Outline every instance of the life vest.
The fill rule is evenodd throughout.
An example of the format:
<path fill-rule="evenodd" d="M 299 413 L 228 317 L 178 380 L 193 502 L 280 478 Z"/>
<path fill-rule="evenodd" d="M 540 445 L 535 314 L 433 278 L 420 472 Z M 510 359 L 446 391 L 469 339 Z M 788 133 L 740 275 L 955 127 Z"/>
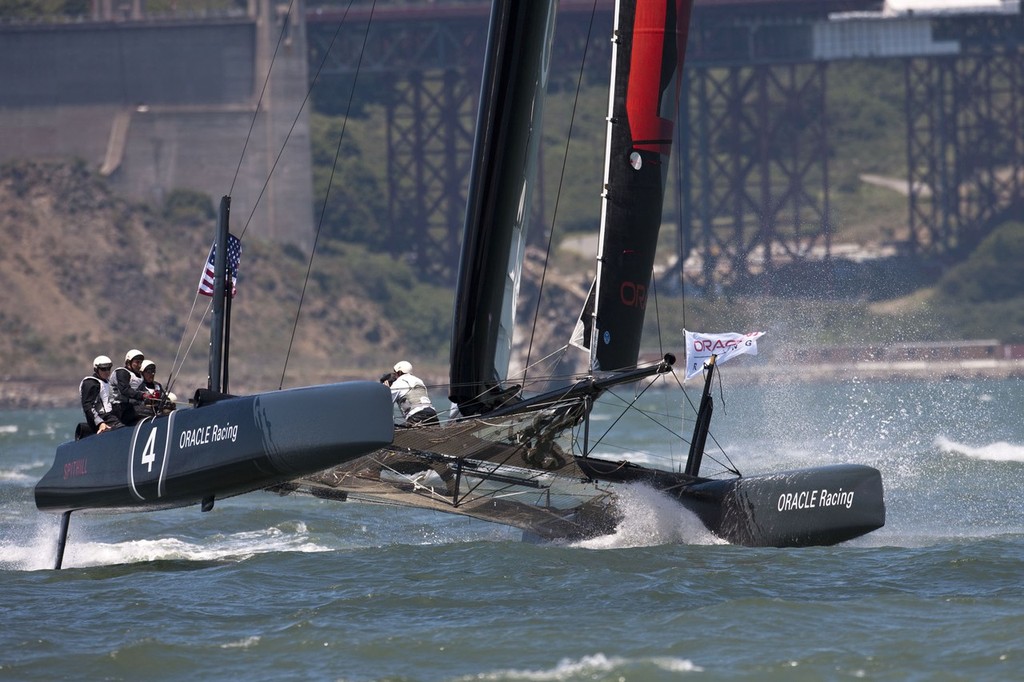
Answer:
<path fill-rule="evenodd" d="M 129 386 L 136 391 L 141 391 L 141 387 L 144 381 L 142 376 L 135 373 L 127 367 L 118 367 L 114 372 L 115 381 L 111 382 L 112 400 L 115 403 L 131 403 L 140 404 L 139 400 L 133 400 L 129 397 L 120 395 L 120 391 L 118 388 L 118 382 L 116 377 L 118 372 L 125 371 L 129 373 Z"/>
<path fill-rule="evenodd" d="M 163 386 L 158 382 L 154 381 L 151 386 L 143 382 L 139 389 L 146 396 L 145 401 L 148 404 L 158 404 L 163 396 Z"/>
<path fill-rule="evenodd" d="M 100 401 L 102 406 L 101 417 L 111 413 L 113 402 L 113 390 L 110 383 L 102 380 L 94 375 L 90 375 L 83 378 L 80 384 L 80 396 L 84 391 L 84 383 L 90 380 L 98 382 L 100 387 Z"/>
<path fill-rule="evenodd" d="M 408 375 L 402 375 L 392 385 L 392 389 L 405 390 L 403 394 L 397 396 L 395 400 L 406 419 L 412 414 L 428 407 L 432 407 L 425 385 L 418 379 L 414 377 L 410 380 Z"/>

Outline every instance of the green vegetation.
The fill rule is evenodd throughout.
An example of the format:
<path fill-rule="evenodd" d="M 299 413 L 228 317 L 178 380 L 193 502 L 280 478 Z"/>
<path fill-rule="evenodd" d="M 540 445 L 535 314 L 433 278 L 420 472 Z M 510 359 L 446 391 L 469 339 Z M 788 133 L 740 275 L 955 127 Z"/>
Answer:
<path fill-rule="evenodd" d="M 1024 279 L 1021 275 L 1024 261 L 1024 223 L 1012 221 L 1004 224 L 983 240 L 967 260 L 947 270 L 939 280 L 932 294 L 930 303 L 932 307 L 944 310 L 949 325 L 959 336 L 967 338 L 991 338 L 1011 342 L 1024 343 Z"/>
<path fill-rule="evenodd" d="M 383 138 L 382 114 L 372 119 L 341 118 L 314 114 L 311 118 L 311 146 L 313 169 L 314 216 L 320 222 L 321 234 L 325 237 L 363 244 L 372 251 L 385 252 L 391 246 L 388 232 L 383 228 L 389 221 L 385 173 L 387 169 L 383 150 L 387 148 Z"/>
<path fill-rule="evenodd" d="M 0 6 L 0 20 L 37 20 L 56 19 L 79 16 L 88 14 L 90 9 L 90 0 L 5 0 Z"/>
<path fill-rule="evenodd" d="M 216 219 L 217 213 L 211 197 L 204 193 L 193 190 L 177 189 L 169 193 L 164 202 L 163 217 L 169 222 L 190 225 L 208 224 Z"/>
<path fill-rule="evenodd" d="M 946 271 L 937 284 L 937 295 L 950 302 L 966 304 L 1009 301 L 1024 296 L 1024 279 L 1020 265 L 1024 262 L 1024 224 L 1018 221 L 1012 221 L 1002 225 L 983 240 L 967 260 Z"/>
<path fill-rule="evenodd" d="M 375 313 L 386 316 L 388 325 L 397 331 L 403 347 L 414 350 L 421 361 L 444 362 L 447 357 L 453 302 L 453 290 L 424 282 L 417 278 L 415 271 L 403 260 L 370 251 L 363 245 L 334 240 L 321 245 L 317 250 L 315 269 L 318 286 L 325 292 L 357 292 L 360 298 L 375 302 Z M 369 344 L 378 344 L 381 340 L 380 327 L 371 324 L 367 326 L 363 341 Z"/>

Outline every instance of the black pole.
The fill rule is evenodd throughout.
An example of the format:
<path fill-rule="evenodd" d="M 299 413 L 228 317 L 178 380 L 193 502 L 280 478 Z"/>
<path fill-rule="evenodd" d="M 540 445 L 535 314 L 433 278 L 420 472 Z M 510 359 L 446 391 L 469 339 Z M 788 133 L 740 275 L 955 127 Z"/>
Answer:
<path fill-rule="evenodd" d="M 60 523 L 59 535 L 55 565 L 55 570 L 61 570 L 62 564 L 67 538 L 71 511 L 62 512 Z"/>
<path fill-rule="evenodd" d="M 585 413 L 584 424 L 583 458 L 589 456 L 589 433 L 590 429 L 591 399 L 589 395 L 584 398 Z"/>
<path fill-rule="evenodd" d="M 223 344 L 222 351 L 222 374 L 221 391 L 225 393 L 229 393 L 229 370 L 231 313 L 233 286 L 229 286 L 231 273 L 227 273 L 229 281 L 225 282 L 224 319 Z"/>
<path fill-rule="evenodd" d="M 717 355 L 712 355 L 706 364 L 707 370 L 704 387 L 699 407 L 685 470 L 686 474 L 698 477 L 713 410 L 713 400 L 710 393 Z"/>
<path fill-rule="evenodd" d="M 222 376 L 225 320 L 224 315 L 225 280 L 227 256 L 228 224 L 230 197 L 223 196 L 220 203 L 216 240 L 215 244 L 214 277 L 213 312 L 211 320 L 210 365 L 208 387 L 211 391 L 222 392 Z"/>
<path fill-rule="evenodd" d="M 452 504 L 454 508 L 458 508 L 459 504 L 459 492 L 461 481 L 463 462 L 463 458 L 458 458 L 456 466 L 456 473 Z"/>

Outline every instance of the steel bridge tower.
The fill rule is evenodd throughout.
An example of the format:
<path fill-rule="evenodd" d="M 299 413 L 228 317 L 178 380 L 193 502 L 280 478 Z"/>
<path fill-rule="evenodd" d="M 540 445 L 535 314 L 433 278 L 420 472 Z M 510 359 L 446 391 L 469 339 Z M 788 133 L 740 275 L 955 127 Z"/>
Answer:
<path fill-rule="evenodd" d="M 987 15 L 964 18 L 938 18 L 934 26 L 938 38 L 959 44 L 959 53 L 931 59 L 907 59 L 905 65 L 908 178 L 911 188 L 909 212 L 912 248 L 919 252 L 940 258 L 961 256 L 974 248 L 994 227 L 1008 219 L 1023 217 L 1024 137 L 1024 18 L 1019 14 L 1007 16 Z"/>
<path fill-rule="evenodd" d="M 678 206 L 666 202 L 667 220 L 678 220 L 685 251 L 699 255 L 699 272 L 687 274 L 699 284 L 731 286 L 791 263 L 833 261 L 833 209 L 830 197 L 828 83 L 829 65 L 841 60 L 884 59 L 901 61 L 905 70 L 909 236 L 902 249 L 940 261 L 956 258 L 1022 204 L 1022 46 L 1024 42 L 1021 15 L 883 17 L 860 12 L 879 9 L 878 0 L 697 0 L 690 38 L 683 103 Z M 488 7 L 483 3 L 414 8 L 376 9 L 363 55 L 354 40 L 328 54 L 326 74 L 350 75 L 355 64 L 390 84 L 386 98 L 388 191 L 392 235 L 403 256 L 442 281 L 452 281 L 457 264 Z M 586 64 L 603 69 L 608 62 L 603 56 L 611 26 L 611 2 L 601 2 L 591 24 L 592 3 L 562 0 L 556 30 L 557 60 L 578 64 L 589 34 L 592 42 Z M 322 12 L 308 14 L 308 38 L 317 63 L 341 16 Z M 356 24 L 369 18 L 353 10 L 345 20 Z"/>

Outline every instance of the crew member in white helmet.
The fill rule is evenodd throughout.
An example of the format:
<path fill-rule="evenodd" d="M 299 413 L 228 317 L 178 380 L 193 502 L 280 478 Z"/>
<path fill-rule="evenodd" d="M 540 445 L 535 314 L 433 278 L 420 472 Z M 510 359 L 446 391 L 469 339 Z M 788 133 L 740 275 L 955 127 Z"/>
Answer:
<path fill-rule="evenodd" d="M 114 370 L 112 381 L 114 410 L 122 424 L 129 426 L 133 425 L 143 417 L 138 412 L 143 405 L 144 401 L 143 393 L 140 389 L 143 382 L 141 371 L 141 365 L 145 358 L 144 352 L 137 349 L 131 349 L 125 354 L 125 365 Z"/>
<path fill-rule="evenodd" d="M 80 425 L 76 431 L 76 439 L 122 426 L 123 425 L 113 411 L 112 390 L 109 382 L 112 368 L 112 360 L 103 354 L 94 358 L 93 373 L 82 380 L 80 384 L 80 394 L 83 411 L 87 422 Z"/>
<path fill-rule="evenodd" d="M 413 426 L 424 424 L 438 424 L 439 420 L 427 392 L 424 382 L 412 374 L 412 364 L 403 360 L 393 366 L 394 373 L 381 379 L 383 383 L 389 385 L 393 401 L 401 411 L 406 425 Z"/>
<path fill-rule="evenodd" d="M 143 404 L 136 408 L 137 415 L 143 418 L 168 414 L 176 408 L 174 393 L 166 393 L 161 383 L 156 380 L 156 364 L 150 360 L 144 360 L 141 365 L 141 372 L 143 381 L 139 388 L 144 397 Z"/>

